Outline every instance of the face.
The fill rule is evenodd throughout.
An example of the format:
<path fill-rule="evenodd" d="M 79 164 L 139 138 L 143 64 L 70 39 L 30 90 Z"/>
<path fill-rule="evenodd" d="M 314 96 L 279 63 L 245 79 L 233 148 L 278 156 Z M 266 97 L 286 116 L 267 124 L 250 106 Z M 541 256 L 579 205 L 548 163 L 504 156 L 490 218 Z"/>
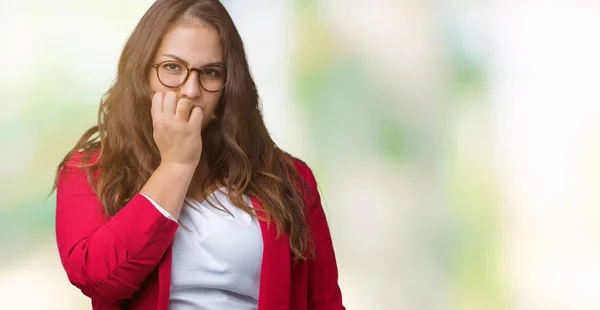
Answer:
<path fill-rule="evenodd" d="M 213 27 L 199 25 L 177 25 L 164 36 L 152 63 L 159 64 L 169 60 L 177 63 L 171 63 L 166 67 L 171 73 L 184 67 L 199 69 L 202 71 L 190 70 L 188 78 L 181 86 L 174 88 L 163 85 L 159 79 L 155 68 L 151 68 L 149 75 L 149 81 L 152 91 L 165 93 L 172 90 L 177 93 L 179 98 L 185 97 L 191 100 L 193 105 L 202 108 L 204 115 L 202 128 L 206 127 L 215 113 L 217 105 L 222 95 L 222 91 L 210 92 L 204 89 L 198 81 L 202 80 L 205 88 L 212 90 L 209 83 L 214 83 L 215 78 L 219 73 L 219 66 L 224 66 L 219 34 Z"/>

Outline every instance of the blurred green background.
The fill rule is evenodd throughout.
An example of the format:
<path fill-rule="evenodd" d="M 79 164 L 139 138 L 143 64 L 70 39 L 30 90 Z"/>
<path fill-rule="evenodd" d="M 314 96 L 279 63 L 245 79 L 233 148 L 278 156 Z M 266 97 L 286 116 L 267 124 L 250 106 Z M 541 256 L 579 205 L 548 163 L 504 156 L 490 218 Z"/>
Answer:
<path fill-rule="evenodd" d="M 497 309 L 600 309 L 600 224 L 600 104 L 600 41 L 598 37 L 600 5 L 597 1 L 541 3 L 537 1 L 283 0 L 224 1 L 244 39 L 251 67 L 261 96 L 265 120 L 277 144 L 308 163 L 314 170 L 320 186 L 337 253 L 343 295 L 348 309 L 492 310 Z M 58 259 L 54 237 L 54 195 L 47 198 L 57 164 L 85 130 L 94 124 L 100 98 L 112 82 L 121 48 L 135 25 L 153 1 L 0 0 L 0 235 L 0 309 L 90 309 L 89 301 L 69 283 Z"/>

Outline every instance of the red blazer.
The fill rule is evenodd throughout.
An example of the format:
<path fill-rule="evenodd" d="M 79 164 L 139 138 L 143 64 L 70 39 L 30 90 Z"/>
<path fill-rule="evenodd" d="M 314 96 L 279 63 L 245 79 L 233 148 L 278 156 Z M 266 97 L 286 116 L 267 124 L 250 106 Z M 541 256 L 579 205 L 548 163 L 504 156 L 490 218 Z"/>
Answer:
<path fill-rule="evenodd" d="M 71 283 L 91 298 L 93 309 L 111 310 L 116 309 L 146 309 L 167 310 L 169 301 L 172 258 L 171 246 L 178 224 L 162 215 L 144 196 L 138 194 L 120 211 L 113 217 L 104 216 L 100 202 L 92 191 L 82 170 L 68 164 L 65 173 L 59 177 L 57 191 L 56 224 L 56 238 L 61 261 Z M 302 161 L 296 160 L 296 166 L 301 177 L 308 183 L 309 191 L 304 195 L 308 203 L 307 218 L 315 240 L 315 258 L 292 265 L 288 236 L 276 237 L 275 226 L 260 221 L 264 245 L 258 304 L 258 310 L 340 310 L 344 308 L 338 283 L 338 272 L 330 233 L 320 201 L 315 179 L 310 169 Z M 262 204 L 254 196 L 250 198 L 258 214 L 262 215 Z"/>

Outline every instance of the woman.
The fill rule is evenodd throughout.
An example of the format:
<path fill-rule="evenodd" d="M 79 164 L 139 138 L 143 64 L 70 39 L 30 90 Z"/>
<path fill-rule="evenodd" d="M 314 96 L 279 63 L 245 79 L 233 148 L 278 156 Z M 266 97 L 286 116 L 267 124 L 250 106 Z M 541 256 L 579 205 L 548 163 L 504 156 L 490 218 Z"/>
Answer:
<path fill-rule="evenodd" d="M 260 309 L 344 309 L 337 281 L 338 273 L 330 235 L 312 171 L 303 163 L 280 150 L 270 138 L 260 113 L 256 88 L 249 71 L 241 38 L 225 8 L 217 0 L 158 0 L 145 14 L 126 43 L 119 62 L 117 79 L 101 102 L 98 125 L 89 129 L 59 165 L 55 185 L 57 189 L 56 231 L 59 253 L 70 282 L 91 298 L 93 309 Z"/>

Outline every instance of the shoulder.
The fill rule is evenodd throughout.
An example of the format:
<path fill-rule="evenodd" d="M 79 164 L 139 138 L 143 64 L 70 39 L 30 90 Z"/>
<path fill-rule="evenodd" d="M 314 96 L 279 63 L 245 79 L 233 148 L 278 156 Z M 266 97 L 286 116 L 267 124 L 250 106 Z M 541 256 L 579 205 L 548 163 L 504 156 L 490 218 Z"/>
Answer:
<path fill-rule="evenodd" d="M 291 158 L 294 163 L 296 169 L 300 175 L 303 175 L 307 173 L 311 173 L 312 175 L 312 172 L 309 166 L 302 160 L 298 158 L 288 154 Z"/>
<path fill-rule="evenodd" d="M 317 183 L 313 172 L 307 163 L 300 159 L 288 153 L 285 153 L 290 157 L 293 162 L 299 177 L 300 177 L 311 193 L 312 192 L 317 191 Z"/>
<path fill-rule="evenodd" d="M 74 187 L 89 187 L 92 181 L 99 176 L 100 170 L 92 168 L 98 162 L 99 156 L 98 152 L 78 151 L 71 154 L 68 154 L 60 165 L 56 177 L 55 184 L 58 190 Z"/>
<path fill-rule="evenodd" d="M 297 172 L 302 178 L 306 180 L 305 176 L 308 174 L 312 175 L 312 171 L 306 162 L 294 156 L 287 152 L 283 152 L 294 164 L 294 166 Z"/>
<path fill-rule="evenodd" d="M 64 168 L 79 169 L 93 165 L 97 163 L 99 159 L 99 151 L 95 150 L 90 150 L 86 151 L 77 151 L 70 155 L 67 155 L 64 162 Z"/>

